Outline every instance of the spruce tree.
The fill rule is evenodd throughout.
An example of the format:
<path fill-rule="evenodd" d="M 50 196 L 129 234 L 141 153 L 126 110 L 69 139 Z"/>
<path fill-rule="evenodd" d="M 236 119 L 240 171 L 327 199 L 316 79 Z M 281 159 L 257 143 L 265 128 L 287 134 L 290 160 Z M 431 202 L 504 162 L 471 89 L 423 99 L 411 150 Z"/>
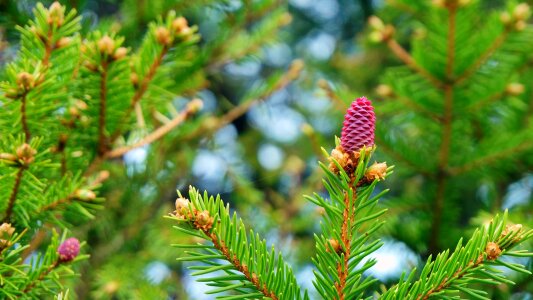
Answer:
<path fill-rule="evenodd" d="M 194 144 L 203 136 L 207 136 L 243 115 L 254 104 L 285 87 L 298 77 L 302 67 L 301 62 L 295 62 L 288 70 L 271 72 L 252 92 L 240 96 L 236 104 L 219 107 L 212 113 L 202 112 L 202 101 L 196 97 L 228 62 L 244 58 L 260 50 L 261 45 L 274 40 L 279 29 L 291 21 L 284 7 L 277 7 L 274 1 L 264 1 L 226 15 L 219 32 L 207 45 L 203 43 L 195 25 L 181 14 L 197 17 L 200 5 L 184 1 L 179 14 L 166 8 L 167 13 L 145 26 L 145 19 L 138 22 L 145 32 L 141 44 L 127 39 L 106 21 L 87 33 L 87 23 L 75 11 L 55 2 L 48 7 L 37 4 L 27 25 L 17 27 L 21 40 L 15 58 L 2 70 L 0 92 L 0 196 L 2 256 L 0 263 L 1 284 L 0 295 L 2 299 L 55 297 L 64 299 L 73 294 L 80 298 L 94 297 L 149 298 L 171 293 L 184 295 L 183 289 L 170 283 L 154 284 L 142 273 L 153 257 L 137 255 L 142 250 L 150 253 L 166 235 L 153 232 L 168 204 L 165 195 L 174 189 L 178 180 L 185 177 L 196 151 Z M 146 160 L 148 182 L 122 158 L 134 149 L 144 149 L 149 155 Z M 131 26 L 124 29 L 126 36 L 133 36 Z M 164 252 L 158 251 L 153 255 L 164 260 Z M 227 47 L 228 39 L 237 47 Z M 68 279 L 81 275 L 82 279 Z M 138 192 L 144 186 L 144 194 Z"/>

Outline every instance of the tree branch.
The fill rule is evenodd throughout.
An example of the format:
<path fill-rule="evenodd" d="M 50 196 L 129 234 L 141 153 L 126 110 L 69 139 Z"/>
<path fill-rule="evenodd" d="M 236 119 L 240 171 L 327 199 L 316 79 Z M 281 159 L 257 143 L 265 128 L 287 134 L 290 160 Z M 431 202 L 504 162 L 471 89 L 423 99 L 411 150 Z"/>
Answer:
<path fill-rule="evenodd" d="M 6 215 L 3 220 L 3 222 L 9 222 L 10 219 L 13 212 L 14 206 L 21 183 L 23 175 L 23 173 L 26 168 L 25 166 L 20 166 L 16 176 L 15 182 L 11 193 L 8 202 L 8 206 L 6 210 Z"/>
<path fill-rule="evenodd" d="M 478 56 L 478 59 L 472 64 L 455 80 L 456 84 L 462 83 L 464 81 L 474 74 L 481 66 L 482 64 L 486 62 L 489 58 L 506 40 L 510 29 L 506 28 L 501 35 L 498 36 L 490 46 L 482 55 Z"/>
<path fill-rule="evenodd" d="M 463 166 L 453 167 L 448 168 L 448 172 L 452 175 L 458 175 L 471 170 L 478 167 L 485 166 L 497 160 L 502 157 L 505 157 L 509 155 L 517 153 L 517 152 L 526 151 L 533 148 L 533 142 L 527 141 L 516 146 L 503 151 L 485 156 L 476 160 L 471 161 Z"/>
<path fill-rule="evenodd" d="M 206 234 L 217 249 L 222 252 L 226 259 L 234 265 L 247 279 L 249 281 L 262 293 L 267 297 L 273 300 L 277 300 L 279 299 L 276 294 L 268 289 L 266 285 L 261 286 L 261 285 L 256 274 L 252 272 L 249 272 L 248 267 L 240 262 L 235 254 L 230 251 L 225 245 L 224 241 L 219 241 L 216 235 L 205 230 L 201 230 Z"/>
<path fill-rule="evenodd" d="M 392 52 L 409 67 L 417 72 L 424 77 L 429 81 L 436 87 L 440 89 L 444 85 L 442 81 L 435 77 L 429 72 L 416 63 L 416 62 L 412 57 L 401 45 L 397 43 L 397 41 L 392 38 L 386 40 L 387 45 Z"/>
<path fill-rule="evenodd" d="M 442 133 L 442 141 L 438 155 L 439 165 L 439 169 L 437 175 L 437 189 L 434 204 L 434 214 L 432 220 L 429 242 L 429 253 L 437 253 L 439 249 L 438 243 L 440 235 L 440 231 L 442 219 L 442 215 L 444 208 L 444 202 L 448 176 L 446 172 L 449 162 L 449 156 L 452 134 L 453 112 L 453 103 L 454 97 L 453 92 L 454 84 L 450 83 L 453 76 L 455 52 L 455 37 L 457 4 L 453 3 L 447 6 L 449 15 L 448 24 L 447 62 L 445 71 L 448 83 L 444 84 L 444 113 Z"/>
<path fill-rule="evenodd" d="M 132 150 L 143 146 L 151 143 L 159 139 L 165 135 L 173 129 L 182 123 L 193 113 L 197 110 L 196 106 L 199 100 L 192 100 L 189 104 L 185 110 L 181 112 L 178 116 L 174 118 L 169 122 L 160 127 L 139 141 L 131 145 L 127 145 L 113 150 L 108 152 L 104 156 L 107 158 L 114 158 L 119 157 Z"/>
<path fill-rule="evenodd" d="M 157 70 L 162 63 L 165 56 L 168 52 L 170 48 L 166 45 L 162 45 L 164 46 L 159 54 L 154 60 L 147 73 L 142 80 L 131 101 L 130 105 L 124 115 L 121 122 L 118 124 L 126 124 L 129 117 L 135 108 L 138 102 L 139 102 L 146 92 L 150 83 L 153 79 L 155 75 Z M 110 140 L 111 143 L 115 141 L 120 135 L 122 130 L 121 125 L 112 134 Z"/>
<path fill-rule="evenodd" d="M 56 260 L 53 264 L 48 267 L 45 271 L 41 273 L 37 279 L 29 283 L 23 291 L 24 294 L 26 294 L 32 289 L 41 281 L 51 272 L 58 266 L 59 266 L 59 260 Z"/>
<path fill-rule="evenodd" d="M 350 204 L 349 193 L 345 192 L 343 216 L 343 221 L 341 229 L 341 241 L 343 245 L 343 255 L 344 259 L 342 262 L 338 262 L 337 267 L 337 273 L 339 281 L 335 283 L 335 287 L 339 296 L 339 300 L 345 300 L 345 295 L 344 291 L 346 287 L 348 274 L 350 271 L 349 265 L 349 261 L 351 253 L 351 243 L 352 237 L 351 230 L 351 226 L 353 223 L 353 219 L 355 212 L 353 208 Z M 353 192 L 354 198 L 356 198 L 356 192 L 354 187 L 353 189 L 354 184 L 351 188 Z"/>

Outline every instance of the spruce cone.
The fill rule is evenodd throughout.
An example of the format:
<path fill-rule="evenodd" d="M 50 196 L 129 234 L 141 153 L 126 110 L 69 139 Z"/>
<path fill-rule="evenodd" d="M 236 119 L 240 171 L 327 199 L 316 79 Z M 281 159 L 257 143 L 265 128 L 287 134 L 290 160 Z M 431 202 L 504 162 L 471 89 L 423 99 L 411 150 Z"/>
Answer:
<path fill-rule="evenodd" d="M 68 238 L 59 246 L 57 251 L 59 255 L 59 261 L 63 263 L 65 262 L 69 262 L 73 260 L 78 256 L 80 249 L 80 245 L 79 241 L 75 238 Z"/>
<path fill-rule="evenodd" d="M 365 98 L 367 97 L 361 97 L 352 102 L 351 106 L 347 111 L 343 125 L 341 139 L 341 144 L 345 152 L 351 152 L 360 150 L 363 146 L 370 147 L 374 146 L 375 117 L 375 113 L 370 101 Z"/>

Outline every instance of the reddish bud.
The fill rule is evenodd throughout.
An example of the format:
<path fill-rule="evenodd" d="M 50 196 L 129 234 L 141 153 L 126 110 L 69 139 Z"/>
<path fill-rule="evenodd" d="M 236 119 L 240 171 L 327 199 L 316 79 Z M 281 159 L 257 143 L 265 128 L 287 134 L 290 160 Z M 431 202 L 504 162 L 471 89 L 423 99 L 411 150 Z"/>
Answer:
<path fill-rule="evenodd" d="M 70 238 L 66 240 L 59 246 L 57 251 L 59 255 L 59 261 L 62 262 L 69 262 L 76 258 L 78 256 L 80 249 L 80 244 L 77 238 Z"/>
<path fill-rule="evenodd" d="M 375 114 L 371 102 L 364 97 L 361 97 L 352 102 L 351 106 L 347 111 L 343 125 L 341 139 L 341 145 L 346 152 L 351 152 L 360 150 L 363 146 L 370 147 L 374 146 Z"/>

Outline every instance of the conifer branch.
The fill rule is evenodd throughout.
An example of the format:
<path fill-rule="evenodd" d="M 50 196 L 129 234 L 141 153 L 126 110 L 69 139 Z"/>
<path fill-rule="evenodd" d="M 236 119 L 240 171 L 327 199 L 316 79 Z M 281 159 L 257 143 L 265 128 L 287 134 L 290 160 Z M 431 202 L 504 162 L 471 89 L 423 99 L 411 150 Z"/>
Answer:
<path fill-rule="evenodd" d="M 75 193 L 72 193 L 67 196 L 63 198 L 56 200 L 44 206 L 39 209 L 39 213 L 42 213 L 46 211 L 53 210 L 59 206 L 71 202 L 75 197 Z"/>
<path fill-rule="evenodd" d="M 533 148 L 533 141 L 526 141 L 516 146 L 506 149 L 500 152 L 494 153 L 471 161 L 462 166 L 454 167 L 449 167 L 447 171 L 452 175 L 458 175 L 472 170 L 479 167 L 488 166 L 497 161 L 501 158 L 506 157 L 510 155 L 519 153 L 525 151 L 527 151 Z"/>
<path fill-rule="evenodd" d="M 373 211 L 378 200 L 385 191 L 374 197 L 370 197 L 379 179 L 383 179 L 390 170 L 383 163 L 367 168 L 373 149 L 364 149 L 350 153 L 344 152 L 337 146 L 330 157 L 324 149 L 324 154 L 330 162 L 329 166 L 319 163 L 325 174 L 324 185 L 329 194 L 329 200 L 315 193 L 313 197 L 305 196 L 308 200 L 324 209 L 324 218 L 321 224 L 322 236 L 315 236 L 317 250 L 317 254 L 313 261 L 316 267 L 314 286 L 324 299 L 359 299 L 363 296 L 365 288 L 376 281 L 370 277 L 363 278 L 362 273 L 376 263 L 372 260 L 361 262 L 365 257 L 380 247 L 382 242 L 378 241 L 368 242 L 370 235 L 380 228 L 383 223 L 377 220 L 386 210 Z"/>
<path fill-rule="evenodd" d="M 165 124 L 132 145 L 128 145 L 112 150 L 103 155 L 107 158 L 114 158 L 119 157 L 132 150 L 143 146 L 151 143 L 159 139 L 165 135 L 173 129 L 181 124 L 190 116 L 200 109 L 202 104 L 201 100 L 195 99 L 188 104 L 185 110 L 184 110 L 177 116 Z"/>
<path fill-rule="evenodd" d="M 127 124 L 127 121 L 137 105 L 147 91 L 149 85 L 155 76 L 158 69 L 161 65 L 165 56 L 169 50 L 169 45 L 163 45 L 160 53 L 156 57 L 150 67 L 147 73 L 143 78 L 131 100 L 130 105 L 126 111 L 122 120 L 119 126 L 111 136 L 110 140 L 111 144 L 119 137 L 123 129 L 121 124 Z"/>
<path fill-rule="evenodd" d="M 341 230 L 341 240 L 343 245 L 344 259 L 337 263 L 337 273 L 339 280 L 335 285 L 337 292 L 339 296 L 339 300 L 344 300 L 346 296 L 345 292 L 348 274 L 350 269 L 349 260 L 351 253 L 352 236 L 351 235 L 351 227 L 354 222 L 353 218 L 355 214 L 355 209 L 349 204 L 355 202 L 349 199 L 349 193 L 345 191 L 344 201 L 343 220 Z M 356 192 L 353 186 L 357 186 L 357 184 L 349 186 L 352 191 L 353 198 L 357 198 Z"/>
<path fill-rule="evenodd" d="M 211 241 L 212 245 L 197 244 L 193 245 L 173 245 L 177 247 L 196 250 L 195 252 L 185 251 L 190 256 L 177 259 L 181 261 L 194 261 L 204 264 L 204 266 L 194 266 L 190 268 L 197 271 L 191 274 L 197 276 L 223 270 L 225 274 L 200 280 L 208 283 L 208 285 L 218 287 L 214 290 L 206 292 L 209 294 L 220 293 L 232 290 L 247 298 L 256 298 L 267 297 L 273 299 L 295 300 L 302 299 L 299 287 L 290 267 L 283 260 L 282 256 L 275 252 L 273 247 L 269 252 L 264 240 L 250 230 L 249 236 L 242 220 L 234 213 L 232 217 L 229 212 L 229 205 L 225 206 L 219 197 L 209 197 L 206 191 L 203 196 L 191 187 L 188 200 L 180 195 L 176 202 L 176 209 L 170 218 L 181 223 L 176 229 L 188 234 Z M 222 263 L 220 259 L 227 261 L 229 265 Z"/>
<path fill-rule="evenodd" d="M 26 294 L 30 292 L 38 283 L 44 280 L 46 276 L 52 272 L 53 270 L 59 266 L 60 262 L 61 261 L 57 260 L 47 268 L 44 272 L 40 273 L 40 275 L 36 279 L 32 281 L 24 288 L 23 293 Z"/>
<path fill-rule="evenodd" d="M 446 193 L 447 179 L 448 176 L 445 171 L 448 167 L 452 133 L 453 117 L 454 91 L 454 86 L 451 82 L 454 70 L 455 46 L 455 38 L 457 3 L 453 2 L 447 7 L 448 11 L 448 25 L 447 48 L 447 61 L 445 71 L 447 82 L 444 86 L 444 114 L 442 124 L 442 140 L 439 152 L 438 161 L 439 170 L 437 174 L 437 188 L 434 202 L 433 215 L 431 227 L 431 231 L 429 243 L 429 253 L 435 253 L 438 249 L 438 243 L 440 235 L 440 229 L 442 221 L 442 215 L 444 208 L 444 202 Z"/>
<path fill-rule="evenodd" d="M 401 60 L 409 67 L 417 72 L 424 77 L 436 87 L 440 89 L 443 88 L 444 83 L 418 64 L 412 57 L 396 40 L 391 37 L 386 40 L 386 43 L 390 50 Z"/>
<path fill-rule="evenodd" d="M 533 230 L 524 230 L 521 224 L 507 225 L 507 211 L 501 216 L 497 216 L 486 226 L 484 225 L 477 229 L 464 247 L 461 239 L 452 253 L 448 250 L 436 256 L 435 261 L 430 257 L 421 272 L 413 269 L 408 277 L 402 275 L 400 282 L 381 295 L 380 299 L 386 300 L 399 299 L 426 300 L 444 293 L 462 292 L 475 299 L 487 299 L 485 291 L 469 285 L 473 282 L 478 282 L 495 285 L 500 283 L 515 284 L 490 266 L 506 267 L 519 272 L 530 275 L 532 273 L 519 264 L 505 262 L 499 259 L 503 256 L 529 257 L 533 255 L 533 253 L 523 250 L 510 251 L 512 248 L 530 238 L 533 234 Z M 413 276 L 418 273 L 422 274 L 419 279 L 415 281 Z"/>
<path fill-rule="evenodd" d="M 3 222 L 9 222 L 10 219 L 13 212 L 14 205 L 17 198 L 17 197 L 21 183 L 24 171 L 27 168 L 24 166 L 19 166 L 19 168 L 16 175 L 15 182 L 10 195 L 8 202 L 8 204 Z"/>
<path fill-rule="evenodd" d="M 218 249 L 223 254 L 227 261 L 231 262 L 235 267 L 239 271 L 244 274 L 247 280 L 251 282 L 264 296 L 269 298 L 273 300 L 277 300 L 279 299 L 275 293 L 269 290 L 266 284 L 262 286 L 258 279 L 258 275 L 254 273 L 250 273 L 247 266 L 242 264 L 234 253 L 233 255 L 230 250 L 225 245 L 224 241 L 219 241 L 216 235 L 208 232 L 199 228 L 196 228 L 203 231 L 206 235 L 210 237 L 211 241 L 217 250 Z"/>
<path fill-rule="evenodd" d="M 455 84 L 459 84 L 471 77 L 490 57 L 495 52 L 503 45 L 507 38 L 510 31 L 510 27 L 505 27 L 504 31 L 498 36 L 490 46 L 486 49 L 484 53 L 479 56 L 478 57 L 475 62 L 470 65 L 464 72 L 455 79 Z"/>
<path fill-rule="evenodd" d="M 387 154 L 397 161 L 401 161 L 407 166 L 413 170 L 430 178 L 435 177 L 434 173 L 427 170 L 416 164 L 410 160 L 404 155 L 394 149 L 390 146 L 382 139 L 380 135 L 376 135 L 375 139 L 377 144 L 379 144 L 379 149 Z"/>
<path fill-rule="evenodd" d="M 481 109 L 486 105 L 501 99 L 504 94 L 503 92 L 499 92 L 497 93 L 492 95 L 484 99 L 471 104 L 465 109 L 471 112 L 476 112 L 480 109 Z"/>
<path fill-rule="evenodd" d="M 180 195 L 175 204 L 176 209 L 170 218 L 181 223 L 175 228 L 187 234 L 209 240 L 213 245 L 198 244 L 194 245 L 173 245 L 177 247 L 196 250 L 186 252 L 190 256 L 177 259 L 181 261 L 194 261 L 208 265 L 191 267 L 191 269 L 198 270 L 191 275 L 203 275 L 222 270 L 225 274 L 200 280 L 218 288 L 207 292 L 211 294 L 234 291 L 243 297 L 254 298 L 267 297 L 271 299 L 290 300 L 302 299 L 300 289 L 290 268 L 283 260 L 281 254 L 277 254 L 274 249 L 268 251 L 265 241 L 251 231 L 249 235 L 242 221 L 235 213 L 231 216 L 229 212 L 229 205 L 225 206 L 219 197 L 209 197 L 206 192 L 202 195 L 191 187 L 188 200 Z M 220 259 L 227 261 L 230 265 L 222 263 Z"/>

